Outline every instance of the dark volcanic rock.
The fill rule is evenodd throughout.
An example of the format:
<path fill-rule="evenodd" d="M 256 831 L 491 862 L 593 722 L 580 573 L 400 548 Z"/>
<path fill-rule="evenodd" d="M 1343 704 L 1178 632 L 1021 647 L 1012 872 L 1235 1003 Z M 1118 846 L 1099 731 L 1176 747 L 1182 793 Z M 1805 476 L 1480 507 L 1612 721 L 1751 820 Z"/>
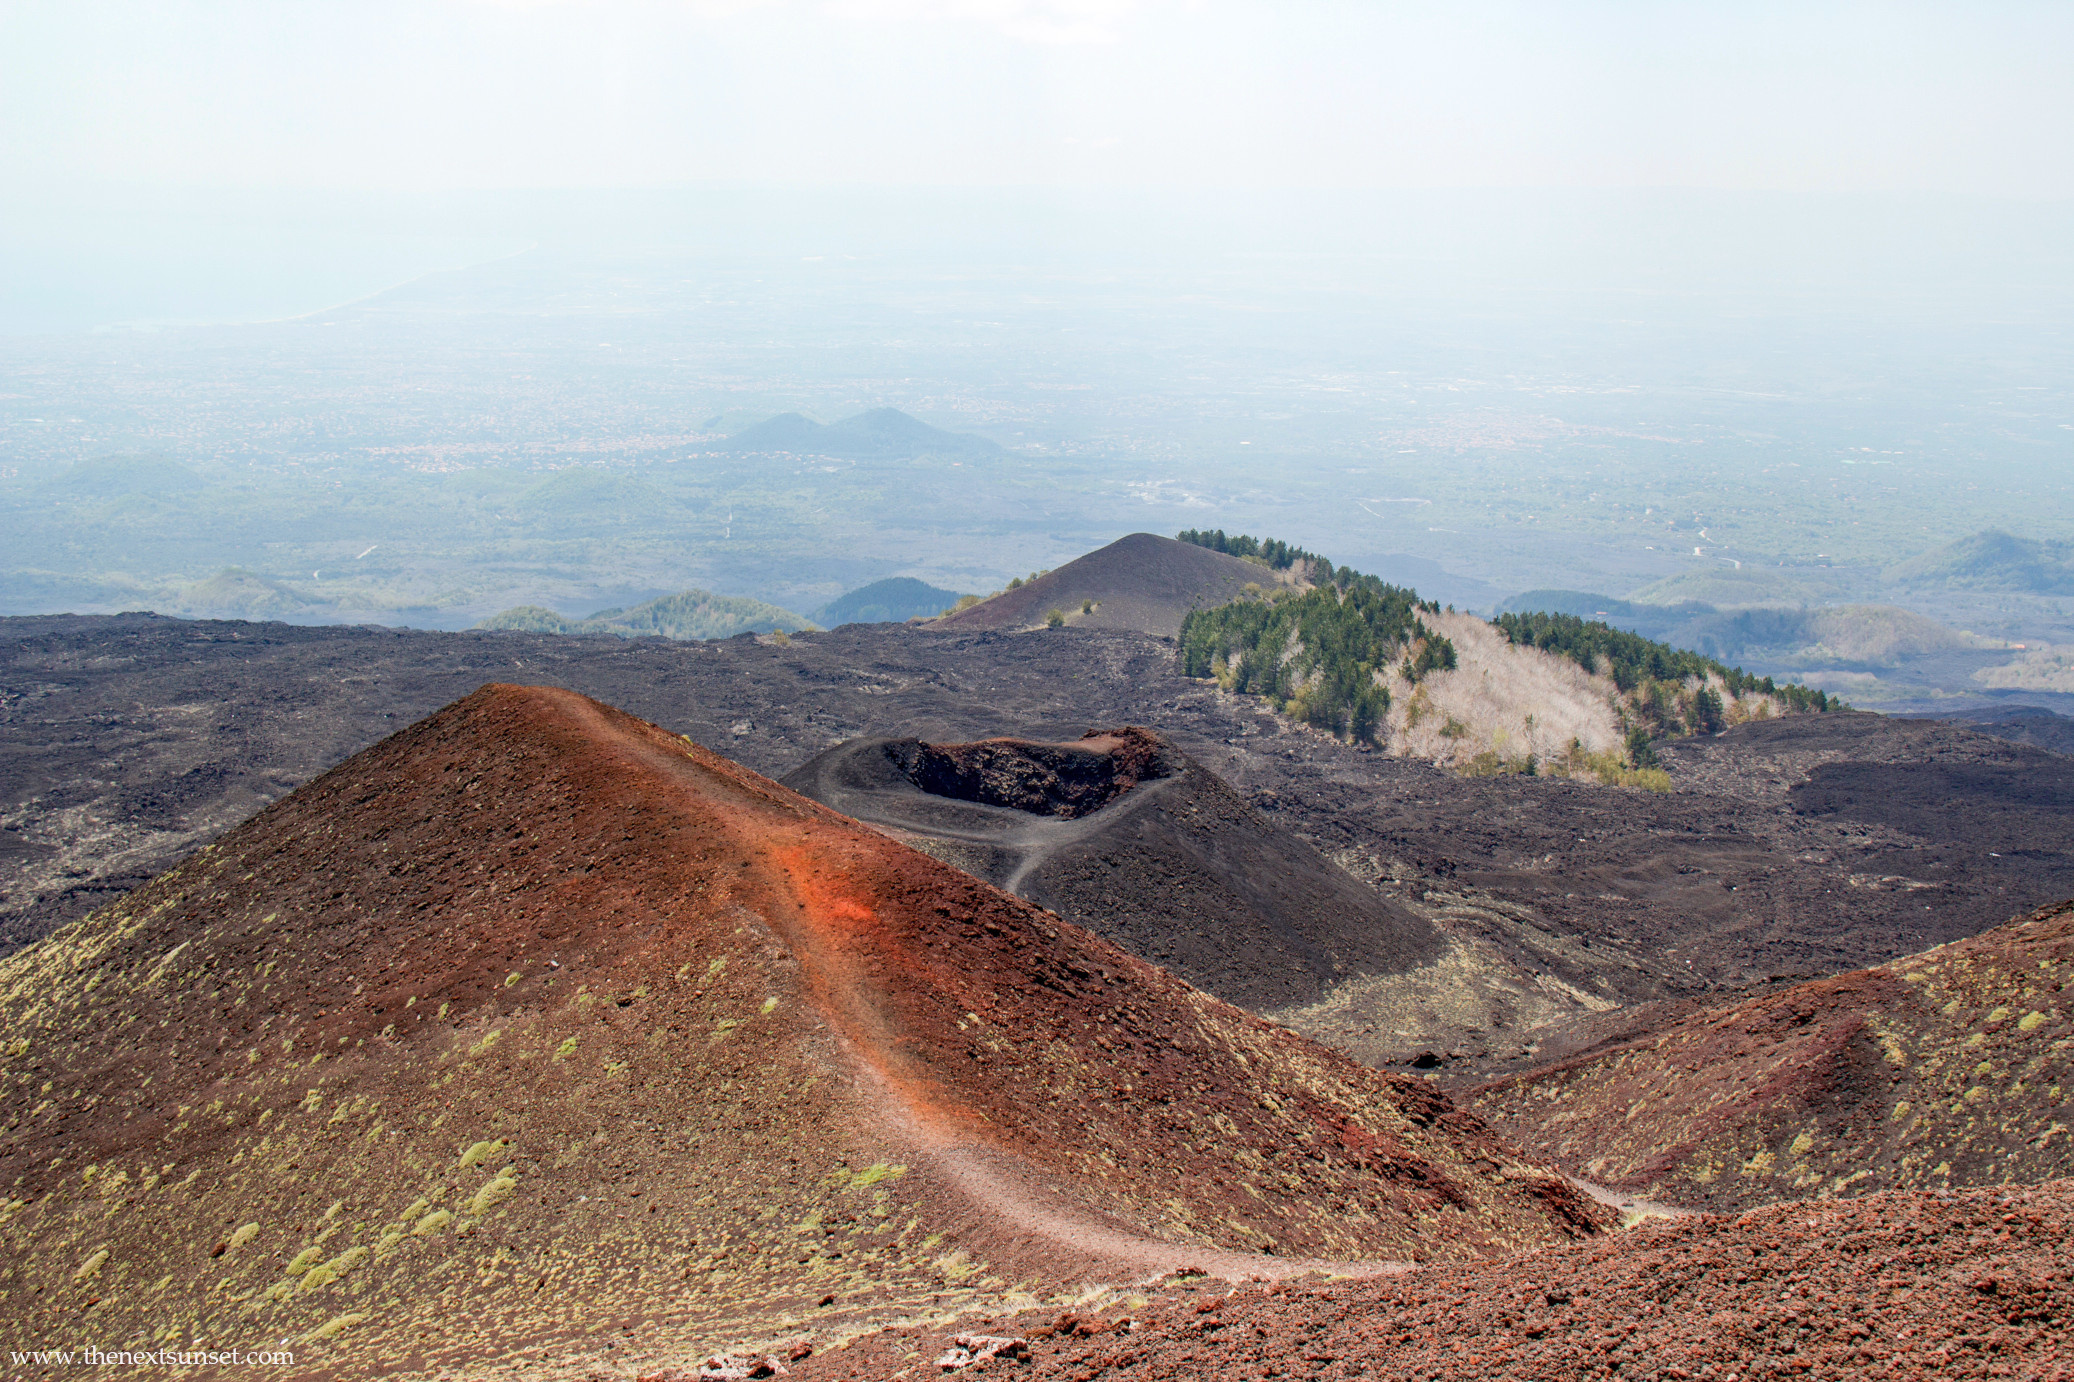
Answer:
<path fill-rule="evenodd" d="M 2027 704 L 1989 709 L 1978 709 L 1958 715 L 1938 715 L 1934 718 L 1953 720 L 1970 728 L 2005 739 L 2030 745 L 2064 755 L 2074 755 L 2074 717 L 2048 708 Z M 2069 698 L 2056 695 L 2053 700 L 2066 702 Z"/>
<path fill-rule="evenodd" d="M 1232 1002 L 1260 1011 L 1313 1003 L 1335 985 L 1356 976 L 1397 973 L 1433 961 L 1442 943 L 1432 925 L 1351 878 L 1308 843 L 1271 823 L 1171 742 L 1142 729 L 1125 727 L 1063 745 L 1006 739 L 938 746 L 916 740 L 859 739 L 820 754 L 783 779 L 786 784 L 849 815 L 885 828 L 990 882 L 1044 905 Z"/>

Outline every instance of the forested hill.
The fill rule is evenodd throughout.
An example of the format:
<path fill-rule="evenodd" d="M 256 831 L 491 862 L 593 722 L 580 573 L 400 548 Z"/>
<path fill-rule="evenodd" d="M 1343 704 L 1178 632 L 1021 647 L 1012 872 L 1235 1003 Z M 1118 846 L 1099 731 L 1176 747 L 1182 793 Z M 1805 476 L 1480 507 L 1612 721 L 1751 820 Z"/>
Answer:
<path fill-rule="evenodd" d="M 573 619 L 541 606 L 520 606 L 500 612 L 475 626 L 480 629 L 571 634 L 602 634 L 626 637 L 656 636 L 691 641 L 731 637 L 744 632 L 793 632 L 812 629 L 816 626 L 792 612 L 756 599 L 718 595 L 702 590 L 688 590 L 629 607 L 605 609 L 581 619 Z"/>
<path fill-rule="evenodd" d="M 1715 732 L 1740 721 L 1841 707 L 1821 691 L 1750 675 L 1713 659 L 1569 615 L 1506 615 L 1487 623 L 1282 541 L 1191 529 L 1180 540 L 1284 570 L 1301 565 L 1312 581 L 1307 589 L 1266 582 L 1237 601 L 1190 614 L 1180 630 L 1180 658 L 1186 675 L 1213 678 L 1233 692 L 1262 696 L 1290 718 L 1366 746 L 1474 772 L 1553 772 L 1633 785 L 1668 786 L 1649 744 L 1666 735 Z"/>

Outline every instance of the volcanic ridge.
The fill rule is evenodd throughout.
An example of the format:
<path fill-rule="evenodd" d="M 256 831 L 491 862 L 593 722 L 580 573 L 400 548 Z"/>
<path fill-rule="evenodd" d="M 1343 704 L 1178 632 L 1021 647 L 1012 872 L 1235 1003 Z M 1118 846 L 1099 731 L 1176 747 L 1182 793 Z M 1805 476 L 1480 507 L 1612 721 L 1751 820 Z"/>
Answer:
<path fill-rule="evenodd" d="M 246 1347 L 293 1339 L 301 1372 L 628 1368 L 677 1363 L 720 1338 L 834 1335 L 891 1319 L 1038 1302 L 1071 1283 L 1193 1266 L 1230 1276 L 1495 1256 L 1595 1235 L 1610 1216 L 1423 1083 L 1375 1071 L 1229 1006 L 1078 928 L 658 728 L 567 690 L 491 685 L 360 753 L 118 902 L 0 963 L 8 1044 L 0 1163 L 10 1255 L 0 1293 L 23 1347 Z"/>
<path fill-rule="evenodd" d="M 1738 1004 L 1710 1007 L 1627 1041 L 1483 1087 L 1471 1095 L 1473 1105 L 1520 1143 L 1621 1192 L 1718 1209 L 1740 1209 L 1784 1199 L 1900 1188 L 1930 1189 L 2040 1181 L 2073 1175 L 2074 1006 L 2065 988 L 2074 977 L 2074 905 L 2062 904 L 1993 930 L 1894 963 L 1801 984 Z"/>

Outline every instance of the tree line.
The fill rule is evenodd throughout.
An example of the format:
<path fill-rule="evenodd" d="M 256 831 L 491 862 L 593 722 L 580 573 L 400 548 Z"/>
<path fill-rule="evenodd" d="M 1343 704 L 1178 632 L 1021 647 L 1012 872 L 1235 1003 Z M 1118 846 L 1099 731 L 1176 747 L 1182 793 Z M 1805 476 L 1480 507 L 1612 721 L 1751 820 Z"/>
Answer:
<path fill-rule="evenodd" d="M 1648 728 L 1660 734 L 1681 728 L 1691 733 L 1715 733 L 1726 726 L 1724 699 L 1709 683 L 1717 677 L 1732 696 L 1759 694 L 1778 697 L 1794 712 L 1824 712 L 1844 705 L 1820 690 L 1794 683 L 1778 684 L 1769 676 L 1758 677 L 1704 655 L 1673 647 L 1578 615 L 1538 612 L 1499 615 L 1492 623 L 1513 644 L 1537 648 L 1569 658 L 1590 672 L 1607 674 Z M 1688 679 L 1699 684 L 1697 689 L 1687 689 Z"/>

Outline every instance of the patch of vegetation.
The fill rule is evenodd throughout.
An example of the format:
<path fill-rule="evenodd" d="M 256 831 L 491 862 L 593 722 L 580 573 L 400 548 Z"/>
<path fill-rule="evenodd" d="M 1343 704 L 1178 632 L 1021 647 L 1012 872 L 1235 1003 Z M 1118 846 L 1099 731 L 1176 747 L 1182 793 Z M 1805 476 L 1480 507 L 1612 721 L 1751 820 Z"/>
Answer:
<path fill-rule="evenodd" d="M 1593 674 L 1608 675 L 1642 724 L 1629 732 L 1630 756 L 1637 768 L 1654 766 L 1646 741 L 1660 733 L 1716 733 L 1727 725 L 1726 710 L 1721 694 L 1710 684 L 1718 680 L 1733 697 L 1754 694 L 1778 697 L 1791 711 L 1819 713 L 1848 707 L 1819 689 L 1757 677 L 1701 654 L 1684 650 L 1572 614 L 1535 612 L 1500 614 L 1492 623 L 1511 643 L 1563 655 Z"/>
<path fill-rule="evenodd" d="M 1591 777 L 1603 785 L 1639 788 L 1666 793 L 1672 789 L 1671 777 L 1659 765 L 1645 731 L 1638 727 L 1629 734 L 1626 759 L 1612 752 L 1593 753 L 1574 739 L 1560 760 L 1550 765 L 1552 771 L 1567 777 Z"/>
<path fill-rule="evenodd" d="M 503 1139 L 479 1141 L 473 1144 L 462 1153 L 459 1163 L 460 1169 L 466 1170 L 483 1163 L 502 1152 L 509 1144 Z"/>
<path fill-rule="evenodd" d="M 1278 541 L 1228 537 L 1220 530 L 1207 534 L 1185 531 L 1183 541 L 1265 561 L 1310 562 L 1314 572 L 1331 574 L 1306 591 L 1286 589 L 1246 597 L 1215 609 L 1192 611 L 1184 620 L 1180 634 L 1182 670 L 1191 677 L 1214 676 L 1230 691 L 1267 697 L 1284 715 L 1356 742 L 1376 743 L 1391 701 L 1379 674 L 1395 665 L 1414 684 L 1429 671 L 1456 666 L 1457 654 L 1451 642 L 1428 627 L 1420 615 L 1438 613 L 1438 604 L 1420 602 L 1415 591 L 1382 582 Z"/>
<path fill-rule="evenodd" d="M 368 1317 L 363 1313 L 349 1313 L 337 1316 L 311 1332 L 305 1336 L 305 1343 L 333 1338 L 365 1321 Z"/>
<path fill-rule="evenodd" d="M 479 1217 L 508 1197 L 517 1187 L 517 1179 L 501 1174 L 481 1187 L 465 1208 L 466 1214 Z"/>

